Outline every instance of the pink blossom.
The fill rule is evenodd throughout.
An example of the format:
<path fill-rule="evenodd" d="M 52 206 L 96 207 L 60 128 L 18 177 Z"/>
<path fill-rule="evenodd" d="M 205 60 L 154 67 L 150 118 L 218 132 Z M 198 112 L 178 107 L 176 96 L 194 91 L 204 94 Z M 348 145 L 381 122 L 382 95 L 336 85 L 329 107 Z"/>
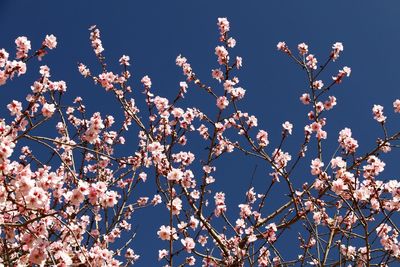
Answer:
<path fill-rule="evenodd" d="M 344 48 L 343 49 L 343 44 L 341 42 L 337 42 L 333 44 L 332 49 L 333 49 L 331 53 L 331 57 L 333 60 L 334 62 L 339 56 L 340 52 L 342 52 Z"/>
<path fill-rule="evenodd" d="M 44 41 L 43 40 L 43 45 L 50 49 L 50 50 L 56 48 L 57 44 L 57 40 L 55 36 L 52 34 L 50 35 L 46 35 L 46 37 Z"/>
<path fill-rule="evenodd" d="M 228 52 L 224 46 L 217 46 L 215 49 L 215 54 L 216 54 L 218 58 L 218 62 L 221 66 L 222 65 L 227 63 L 229 59 Z"/>
<path fill-rule="evenodd" d="M 179 198 L 174 198 L 172 201 L 172 214 L 175 215 L 179 215 L 181 210 L 182 210 L 182 200 Z M 168 208 L 170 209 L 171 208 L 171 204 L 168 204 Z"/>
<path fill-rule="evenodd" d="M 24 36 L 20 36 L 22 37 L 18 37 L 15 41 L 15 43 L 17 47 L 17 53 L 16 57 L 17 59 L 21 59 L 27 57 L 29 50 L 31 50 L 31 42 Z"/>
<path fill-rule="evenodd" d="M 172 168 L 172 170 L 168 173 L 167 178 L 168 180 L 173 181 L 180 182 L 178 181 L 182 180 L 183 174 L 181 170 L 179 169 Z"/>
<path fill-rule="evenodd" d="M 81 75 L 85 77 L 88 77 L 90 75 L 90 71 L 84 64 L 80 63 L 78 67 L 78 69 Z"/>
<path fill-rule="evenodd" d="M 313 88 L 318 89 L 319 89 L 319 90 L 323 88 L 324 84 L 322 80 L 317 80 L 313 82 Z"/>
<path fill-rule="evenodd" d="M 184 247 L 184 248 L 189 254 L 195 247 L 195 243 L 193 239 L 189 237 L 184 238 L 186 239 L 181 239 L 181 242 Z"/>
<path fill-rule="evenodd" d="M 170 226 L 166 226 L 162 225 L 157 233 L 157 234 L 161 240 L 170 240 L 171 238 L 176 240 L 177 239 L 178 239 L 177 233 L 175 228 L 171 228 Z"/>
<path fill-rule="evenodd" d="M 163 249 L 164 250 L 159 250 L 158 255 L 159 255 L 158 258 L 159 261 L 164 258 L 168 256 L 169 252 L 167 250 Z"/>
<path fill-rule="evenodd" d="M 223 109 L 224 109 L 229 105 L 229 101 L 228 100 L 225 96 L 220 96 L 222 97 L 217 98 L 217 102 L 216 104 L 218 108 L 222 110 Z"/>
<path fill-rule="evenodd" d="M 140 256 L 135 253 L 131 248 L 128 248 L 125 254 L 125 258 L 130 261 L 133 262 L 137 261 L 138 260 Z"/>
<path fill-rule="evenodd" d="M 14 100 L 9 104 L 8 103 L 7 107 L 11 113 L 11 116 L 21 115 L 22 107 L 22 103 L 18 101 Z"/>
<path fill-rule="evenodd" d="M 238 57 L 237 55 L 236 60 L 236 61 L 235 65 L 237 69 L 240 69 L 243 65 L 243 61 L 242 57 Z"/>
<path fill-rule="evenodd" d="M 268 145 L 269 143 L 268 138 L 268 134 L 267 132 L 263 130 L 259 130 L 259 131 L 256 137 L 260 146 L 260 147 L 264 147 Z"/>
<path fill-rule="evenodd" d="M 305 105 L 311 104 L 310 103 L 311 99 L 309 94 L 305 93 L 300 97 L 300 101 Z"/>
<path fill-rule="evenodd" d="M 317 60 L 313 54 L 309 54 L 306 58 L 307 62 L 306 63 L 307 67 L 309 67 L 311 69 L 317 69 L 317 65 L 318 61 Z"/>
<path fill-rule="evenodd" d="M 324 102 L 324 106 L 325 110 L 329 110 L 333 108 L 333 106 L 335 106 L 337 104 L 336 99 L 337 98 L 333 96 L 329 96 L 329 100 L 328 100 Z"/>
<path fill-rule="evenodd" d="M 6 65 L 6 61 L 7 62 L 9 57 L 9 53 L 4 49 L 0 49 L 0 68 L 2 68 Z"/>
<path fill-rule="evenodd" d="M 333 76 L 332 79 L 337 83 L 341 83 L 342 79 L 346 76 L 349 77 L 351 73 L 351 68 L 350 68 L 346 66 L 341 70 L 339 70 L 339 74 L 338 72 L 337 76 Z"/>
<path fill-rule="evenodd" d="M 321 173 L 321 169 L 324 165 L 324 163 L 318 158 L 317 158 L 311 161 L 311 174 L 314 175 L 319 175 Z"/>
<path fill-rule="evenodd" d="M 43 116 L 47 118 L 51 117 L 53 114 L 55 110 L 55 108 L 54 104 L 50 104 L 46 103 L 43 105 L 42 112 Z"/>
<path fill-rule="evenodd" d="M 399 113 L 400 113 L 400 100 L 398 99 L 397 99 L 393 102 L 394 112 Z"/>
<path fill-rule="evenodd" d="M 217 192 L 214 197 L 215 201 L 215 205 L 216 207 L 214 211 L 215 216 L 218 217 L 224 212 L 226 212 L 225 197 L 225 193 L 221 192 Z"/>
<path fill-rule="evenodd" d="M 232 48 L 236 46 L 236 40 L 234 38 L 230 37 L 227 41 L 227 43 L 228 47 Z"/>
<path fill-rule="evenodd" d="M 300 43 L 298 46 L 299 53 L 302 55 L 304 55 L 308 53 L 308 45 L 304 43 Z"/>
<path fill-rule="evenodd" d="M 126 55 L 123 55 L 119 60 L 120 65 L 129 66 L 130 66 L 129 60 L 130 62 L 130 57 Z"/>
<path fill-rule="evenodd" d="M 152 84 L 151 80 L 147 75 L 145 76 L 141 79 L 141 81 L 145 87 L 150 88 L 151 88 Z"/>
<path fill-rule="evenodd" d="M 358 147 L 358 142 L 353 137 L 352 139 L 352 134 L 351 129 L 347 128 L 345 128 L 339 132 L 339 137 L 338 141 L 342 148 L 344 148 L 347 153 L 354 153 Z"/>
<path fill-rule="evenodd" d="M 219 26 L 220 34 L 223 35 L 229 31 L 230 29 L 229 20 L 228 22 L 227 18 L 218 18 L 218 20 L 217 25 Z"/>
<path fill-rule="evenodd" d="M 291 135 L 292 133 L 293 126 L 290 122 L 286 121 L 286 122 L 282 124 L 283 129 L 286 131 Z"/>
<path fill-rule="evenodd" d="M 213 69 L 212 72 L 212 77 L 220 82 L 224 79 L 224 77 L 223 72 L 219 69 Z"/>
<path fill-rule="evenodd" d="M 188 257 L 187 257 L 185 261 L 189 266 L 191 266 L 195 265 L 196 259 L 192 256 Z"/>
<path fill-rule="evenodd" d="M 379 105 L 374 105 L 372 109 L 372 111 L 374 115 L 374 119 L 379 122 L 382 123 L 384 123 L 387 117 L 383 115 L 383 107 Z"/>
<path fill-rule="evenodd" d="M 289 54 L 290 56 L 291 52 L 286 44 L 286 43 L 281 41 L 282 42 L 280 42 L 277 44 L 277 48 L 278 50 L 288 54 Z"/>

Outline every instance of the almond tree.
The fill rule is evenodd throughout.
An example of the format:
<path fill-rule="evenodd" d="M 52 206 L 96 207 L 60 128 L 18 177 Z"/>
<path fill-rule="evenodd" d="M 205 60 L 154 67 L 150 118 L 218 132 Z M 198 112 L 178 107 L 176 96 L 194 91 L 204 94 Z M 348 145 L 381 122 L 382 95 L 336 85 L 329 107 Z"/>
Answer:
<path fill-rule="evenodd" d="M 131 88 L 130 58 L 124 54 L 119 61 L 121 73 L 113 73 L 107 64 L 99 30 L 95 25 L 90 28 L 90 41 L 102 71 L 96 74 L 81 62 L 77 68 L 82 75 L 104 89 L 118 108 L 113 115 L 89 114 L 81 96 L 68 105 L 62 102 L 67 89 L 67 82 L 52 80 L 49 66 L 43 65 L 25 100 L 14 100 L 7 106 L 12 119 L 0 119 L 0 201 L 1 265 L 6 266 L 127 266 L 141 260 L 131 247 L 142 245 L 135 242 L 136 229 L 131 225 L 142 218 L 132 212 L 161 204 L 169 215 L 168 221 L 160 221 L 158 230 L 151 234 L 163 240 L 165 245 L 150 252 L 165 266 L 346 266 L 388 266 L 399 262 L 398 226 L 400 205 L 400 182 L 382 176 L 385 164 L 379 155 L 398 147 L 400 132 L 389 133 L 382 105 L 373 105 L 372 114 L 383 130 L 375 145 L 365 154 L 358 153 L 359 144 L 348 127 L 339 132 L 336 151 L 330 151 L 324 144 L 328 136 L 326 115 L 338 102 L 331 92 L 352 73 L 349 67 L 343 66 L 331 78 L 322 80 L 326 67 L 337 62 L 344 45 L 336 41 L 323 63 L 319 64 L 316 56 L 310 53 L 307 44 L 301 42 L 294 53 L 285 42 L 278 42 L 277 48 L 305 72 L 308 90 L 300 96 L 300 102 L 307 106 L 309 123 L 304 126 L 304 139 L 294 151 L 285 151 L 285 145 L 293 130 L 293 124 L 286 120 L 279 129 L 264 130 L 258 126 L 257 117 L 245 111 L 241 104 L 246 92 L 241 86 L 237 74 L 242 66 L 242 58 L 230 54 L 237 41 L 230 36 L 230 24 L 226 18 L 218 18 L 219 42 L 215 49 L 218 66 L 211 70 L 211 76 L 219 82 L 219 86 L 213 87 L 203 82 L 195 73 L 187 59 L 180 54 L 176 59 L 176 65 L 182 68 L 185 80 L 179 83 L 175 98 L 169 99 L 156 95 L 149 76 L 141 78 L 142 88 Z M 228 153 L 242 153 L 265 163 L 269 184 L 265 187 L 249 187 L 238 208 L 228 204 L 223 188 L 218 187 L 218 179 L 223 179 L 223 173 L 217 171 L 216 163 Z M 57 37 L 48 34 L 39 49 L 31 53 L 31 42 L 25 37 L 16 38 L 17 53 L 13 60 L 5 49 L 0 49 L 0 86 L 27 72 L 27 63 L 35 58 L 40 59 L 57 46 Z M 210 109 L 184 108 L 189 87 L 209 96 Z M 276 209 L 268 204 L 274 200 L 270 193 L 281 183 L 287 190 L 281 193 L 288 201 Z M 294 182 L 294 170 L 307 168 L 312 181 L 299 187 Z M 132 132 L 138 138 L 132 153 L 121 155 L 127 137 L 132 138 Z M 188 150 L 188 145 L 199 140 L 207 147 L 206 154 Z M 141 195 L 141 185 L 151 183 L 157 193 L 153 196 Z M 268 132 L 281 132 L 281 141 L 270 145 Z M 400 99 L 393 102 L 394 112 L 400 113 Z M 291 227 L 299 229 L 297 237 L 287 233 Z M 34 152 L 38 148 L 47 151 L 46 155 Z M 284 250 L 279 243 L 289 243 Z M 247 180 L 237 186 L 248 186 Z"/>

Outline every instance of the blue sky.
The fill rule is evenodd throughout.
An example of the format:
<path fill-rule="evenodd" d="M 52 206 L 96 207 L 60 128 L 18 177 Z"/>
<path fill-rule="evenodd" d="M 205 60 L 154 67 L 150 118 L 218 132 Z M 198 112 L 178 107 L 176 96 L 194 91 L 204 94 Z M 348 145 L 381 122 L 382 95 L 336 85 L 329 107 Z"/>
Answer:
<path fill-rule="evenodd" d="M 288 142 L 286 149 L 294 155 L 301 139 L 308 109 L 297 100 L 307 90 L 307 82 L 304 73 L 284 55 L 276 51 L 277 41 L 285 41 L 294 51 L 298 43 L 305 42 L 309 45 L 310 51 L 322 61 L 327 57 L 331 47 L 336 41 L 343 42 L 344 51 L 337 62 L 329 67 L 322 78 L 327 80 L 345 65 L 352 68 L 352 75 L 332 92 L 337 98 L 338 104 L 327 116 L 328 141 L 325 146 L 333 152 L 336 148 L 337 133 L 346 126 L 352 128 L 354 137 L 359 141 L 361 152 L 366 152 L 381 133 L 379 125 L 372 119 L 371 109 L 374 104 L 382 104 L 389 119 L 388 129 L 399 129 L 399 118 L 393 115 L 392 102 L 399 97 L 400 72 L 398 48 L 400 44 L 400 1 L 327 1 L 312 0 L 306 1 L 0 1 L 0 47 L 13 53 L 15 38 L 24 34 L 31 40 L 33 49 L 38 47 L 46 34 L 55 34 L 58 39 L 58 48 L 47 55 L 41 63 L 33 62 L 28 65 L 28 74 L 0 88 L 0 117 L 7 113 L 5 105 L 13 99 L 22 99 L 28 93 L 30 84 L 38 77 L 38 65 L 46 64 L 51 68 L 54 80 L 65 80 L 68 85 L 68 97 L 83 96 L 89 111 L 116 112 L 116 106 L 110 103 L 105 92 L 99 87 L 81 77 L 76 68 L 78 62 L 83 62 L 94 70 L 98 67 L 88 39 L 88 27 L 95 24 L 100 28 L 108 64 L 118 70 L 118 59 L 123 53 L 131 56 L 132 86 L 141 90 L 140 79 L 145 75 L 152 77 L 154 92 L 162 96 L 172 96 L 185 78 L 175 63 L 176 56 L 181 54 L 188 58 L 198 76 L 216 87 L 218 83 L 210 78 L 211 69 L 218 67 L 213 50 L 218 43 L 217 17 L 228 17 L 231 24 L 231 34 L 238 42 L 232 53 L 242 57 L 244 66 L 238 74 L 242 86 L 247 92 L 241 108 L 257 116 L 261 128 L 268 130 L 273 145 L 278 146 L 281 131 L 280 126 L 286 119 L 294 123 L 294 134 Z M 216 191 L 224 190 L 230 193 L 229 199 L 235 204 L 241 201 L 231 196 L 244 193 L 243 187 L 237 186 L 242 181 L 248 181 L 257 162 L 242 156 L 232 156 L 218 167 L 222 182 L 216 185 Z M 162 243 L 155 241 L 142 246 L 144 241 L 156 236 L 155 231 L 161 223 L 153 223 L 157 218 L 154 212 L 143 212 L 137 215 L 140 232 L 132 248 L 143 256 L 139 266 L 155 266 L 157 248 L 162 248 Z M 210 99 L 192 94 L 187 99 L 187 105 L 207 107 Z M 267 180 L 270 169 L 258 166 L 255 178 L 261 184 Z M 389 166 L 386 175 L 394 176 L 397 169 Z M 304 162 L 304 168 L 298 175 L 308 173 L 309 162 Z M 397 151 L 387 162 L 399 157 Z"/>

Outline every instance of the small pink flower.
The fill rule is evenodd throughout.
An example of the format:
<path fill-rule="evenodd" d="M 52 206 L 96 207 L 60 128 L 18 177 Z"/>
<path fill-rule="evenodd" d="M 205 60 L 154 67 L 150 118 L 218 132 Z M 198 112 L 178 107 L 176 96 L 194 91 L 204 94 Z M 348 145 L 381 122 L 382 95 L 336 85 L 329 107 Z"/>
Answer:
<path fill-rule="evenodd" d="M 387 117 L 383 115 L 383 107 L 379 105 L 374 105 L 372 109 L 372 111 L 374 115 L 374 119 L 379 122 L 382 123 L 384 123 Z"/>
<path fill-rule="evenodd" d="M 14 100 L 9 104 L 8 103 L 7 107 L 11 113 L 11 116 L 20 115 L 22 110 L 22 103 L 18 101 Z"/>
<path fill-rule="evenodd" d="M 306 61 L 307 60 L 306 64 L 309 68 L 313 69 L 317 69 L 317 64 L 318 62 L 314 55 L 310 54 L 306 57 Z"/>
<path fill-rule="evenodd" d="M 314 81 L 313 84 L 313 88 L 318 89 L 322 89 L 324 85 L 323 81 L 321 80 L 316 80 L 318 81 Z"/>
<path fill-rule="evenodd" d="M 286 121 L 286 122 L 282 124 L 283 129 L 286 131 L 291 135 L 292 133 L 293 126 L 290 122 Z"/>
<path fill-rule="evenodd" d="M 277 48 L 278 50 L 288 54 L 289 54 L 290 56 L 291 52 L 286 44 L 286 43 L 281 41 L 282 42 L 280 42 L 277 44 Z"/>
<path fill-rule="evenodd" d="M 183 173 L 180 169 L 171 168 L 173 169 L 168 173 L 167 178 L 170 181 L 174 181 L 179 182 L 181 179 L 182 181 Z"/>
<path fill-rule="evenodd" d="M 44 41 L 43 40 L 43 45 L 49 48 L 50 50 L 56 48 L 57 44 L 57 40 L 55 36 L 52 34 L 50 35 L 46 35 L 46 37 Z"/>
<path fill-rule="evenodd" d="M 397 99 L 393 102 L 394 112 L 399 113 L 400 113 L 400 100 L 398 99 Z"/>
<path fill-rule="evenodd" d="M 45 116 L 47 118 L 51 117 L 53 114 L 55 110 L 55 108 L 54 104 L 50 104 L 46 103 L 43 105 L 42 112 L 43 116 Z"/>
<path fill-rule="evenodd" d="M 212 77 L 220 82 L 224 79 L 224 77 L 223 72 L 219 69 L 213 69 L 212 72 Z"/>
<path fill-rule="evenodd" d="M 141 81 L 145 87 L 150 88 L 151 88 L 152 84 L 151 80 L 147 75 L 145 76 L 141 79 Z"/>
<path fill-rule="evenodd" d="M 298 46 L 299 53 L 302 55 L 304 55 L 308 53 L 308 45 L 304 43 L 300 43 Z"/>
<path fill-rule="evenodd" d="M 256 137 L 258 141 L 260 146 L 263 147 L 267 146 L 269 144 L 268 137 L 268 133 L 266 131 L 262 130 L 260 130 L 257 135 Z"/>
<path fill-rule="evenodd" d="M 119 60 L 120 65 L 129 66 L 130 66 L 129 60 L 130 62 L 130 57 L 125 55 L 123 55 Z"/>
<path fill-rule="evenodd" d="M 310 95 L 306 93 L 305 93 L 300 97 L 300 101 L 304 104 L 306 105 L 310 104 L 311 100 Z"/>
<path fill-rule="evenodd" d="M 195 247 L 195 243 L 193 239 L 189 237 L 184 238 L 186 239 L 181 239 L 181 242 L 187 252 L 190 253 Z"/>
<path fill-rule="evenodd" d="M 221 109 L 221 110 L 226 108 L 229 104 L 229 102 L 225 96 L 222 96 L 217 99 L 217 103 L 216 104 L 219 109 Z"/>
<path fill-rule="evenodd" d="M 343 49 L 343 44 L 340 42 L 335 42 L 337 43 L 333 44 L 332 49 L 333 49 L 331 53 L 331 57 L 333 60 L 334 62 L 339 56 L 340 52 L 342 52 L 344 48 Z"/>
<path fill-rule="evenodd" d="M 228 22 L 227 18 L 218 18 L 218 20 L 217 25 L 219 26 L 220 34 L 223 35 L 229 31 L 230 29 L 229 20 Z"/>
<path fill-rule="evenodd" d="M 234 38 L 230 37 L 227 41 L 228 48 L 229 47 L 231 48 L 235 47 L 236 43 L 236 40 Z"/>

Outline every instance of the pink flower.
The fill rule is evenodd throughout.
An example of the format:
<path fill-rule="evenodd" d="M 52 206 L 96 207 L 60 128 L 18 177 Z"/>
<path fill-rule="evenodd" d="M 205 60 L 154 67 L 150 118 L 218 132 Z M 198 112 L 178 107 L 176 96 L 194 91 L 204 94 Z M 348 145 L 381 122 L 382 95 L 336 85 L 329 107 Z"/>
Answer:
<path fill-rule="evenodd" d="M 152 84 L 151 80 L 147 75 L 145 76 L 141 79 L 141 81 L 145 87 L 150 88 L 151 88 Z"/>
<path fill-rule="evenodd" d="M 0 68 L 3 68 L 6 64 L 7 60 L 8 62 L 9 53 L 4 49 L 0 49 Z"/>
<path fill-rule="evenodd" d="M 304 93 L 300 98 L 300 100 L 303 104 L 307 105 L 310 104 L 311 99 L 309 94 L 308 93 Z"/>
<path fill-rule="evenodd" d="M 178 238 L 175 227 L 171 229 L 171 227 L 170 226 L 166 226 L 162 225 L 157 233 L 157 234 L 161 240 L 170 240 L 171 238 L 177 240 L 175 239 L 179 239 Z"/>
<path fill-rule="evenodd" d="M 397 99 L 393 102 L 394 112 L 399 113 L 400 113 L 400 100 L 398 99 Z"/>
<path fill-rule="evenodd" d="M 162 199 L 160 195 L 156 194 L 158 195 L 154 195 L 153 200 L 152 198 L 151 203 L 154 207 L 155 206 L 162 203 Z"/>
<path fill-rule="evenodd" d="M 313 88 L 318 89 L 322 89 L 324 85 L 323 81 L 321 80 L 316 80 L 318 81 L 314 81 L 313 84 Z"/>
<path fill-rule="evenodd" d="M 18 101 L 14 100 L 9 104 L 8 103 L 7 107 L 11 113 L 11 116 L 20 115 L 22 110 L 22 103 Z"/>
<path fill-rule="evenodd" d="M 293 126 L 290 122 L 286 121 L 286 122 L 282 124 L 282 126 L 285 132 L 286 130 L 291 136 L 292 132 Z"/>
<path fill-rule="evenodd" d="M 129 66 L 130 66 L 129 60 L 130 62 L 130 57 L 125 55 L 123 55 L 119 60 L 120 65 Z"/>
<path fill-rule="evenodd" d="M 216 209 L 215 207 L 214 213 L 216 217 L 219 217 L 222 213 L 226 211 L 225 198 L 225 193 L 221 192 L 217 192 L 214 197 L 215 201 Z"/>
<path fill-rule="evenodd" d="M 217 103 L 216 104 L 219 109 L 221 109 L 221 110 L 226 108 L 229 104 L 229 102 L 225 96 L 222 96 L 217 99 Z"/>
<path fill-rule="evenodd" d="M 251 207 L 247 204 L 239 204 L 240 212 L 240 217 L 242 218 L 246 218 L 250 216 L 251 214 Z"/>
<path fill-rule="evenodd" d="M 268 137 L 268 133 L 266 131 L 262 130 L 260 130 L 257 135 L 256 137 L 259 143 L 260 147 L 264 147 L 268 145 L 269 144 Z"/>
<path fill-rule="evenodd" d="M 186 239 L 181 239 L 181 242 L 184 247 L 184 248 L 189 254 L 195 247 L 195 243 L 193 239 L 189 237 L 184 238 Z"/>
<path fill-rule="evenodd" d="M 213 69 L 212 72 L 212 77 L 220 82 L 224 79 L 224 77 L 223 72 L 219 69 Z"/>
<path fill-rule="evenodd" d="M 45 249 L 40 247 L 36 247 L 32 249 L 29 256 L 29 261 L 32 265 L 34 264 L 41 265 L 47 258 L 47 254 Z"/>
<path fill-rule="evenodd" d="M 314 175 L 319 175 L 321 173 L 321 169 L 324 165 L 324 163 L 318 158 L 317 158 L 311 161 L 311 163 L 310 168 L 311 166 L 311 174 Z"/>
<path fill-rule="evenodd" d="M 55 110 L 55 108 L 54 104 L 50 104 L 46 103 L 43 105 L 42 112 L 43 116 L 47 118 L 50 118 L 53 114 Z"/>
<path fill-rule="evenodd" d="M 196 259 L 192 256 L 188 257 L 187 257 L 185 261 L 189 266 L 191 266 L 195 265 Z"/>
<path fill-rule="evenodd" d="M 358 142 L 353 137 L 352 139 L 352 134 L 351 129 L 347 128 L 345 128 L 339 132 L 339 137 L 338 141 L 342 148 L 344 148 L 347 153 L 354 153 L 358 147 Z"/>
<path fill-rule="evenodd" d="M 180 169 L 171 168 L 173 169 L 168 173 L 167 178 L 170 181 L 174 181 L 179 182 L 181 179 L 182 181 L 183 173 Z"/>
<path fill-rule="evenodd" d="M 175 215 L 179 215 L 181 210 L 182 210 L 182 200 L 179 198 L 174 198 L 172 202 L 172 214 Z M 169 210 L 171 208 L 171 204 L 169 203 L 168 202 L 168 206 Z"/>
<path fill-rule="evenodd" d="M 222 65 L 227 63 L 229 59 L 228 52 L 224 46 L 217 46 L 215 49 L 215 54 L 216 54 L 218 58 L 218 62 L 221 66 Z"/>
<path fill-rule="evenodd" d="M 304 43 L 300 43 L 298 46 L 299 53 L 302 55 L 304 55 L 308 53 L 308 45 Z"/>
<path fill-rule="evenodd" d="M 343 49 L 343 44 L 341 42 L 337 42 L 333 44 L 332 49 L 333 49 L 331 53 L 331 57 L 333 60 L 334 62 L 339 56 L 340 52 L 342 52 L 344 48 Z"/>
<path fill-rule="evenodd" d="M 328 100 L 324 102 L 324 106 L 325 110 L 329 110 L 333 108 L 333 106 L 335 106 L 337 104 L 336 99 L 337 98 L 333 96 L 329 96 L 329 100 Z"/>
<path fill-rule="evenodd" d="M 223 35 L 229 31 L 230 29 L 229 20 L 228 22 L 227 18 L 218 18 L 218 20 L 217 24 L 219 28 L 221 36 L 222 35 Z"/>
<path fill-rule="evenodd" d="M 229 47 L 231 48 L 235 47 L 236 43 L 236 40 L 234 38 L 230 37 L 227 41 L 228 48 Z"/>
<path fill-rule="evenodd" d="M 49 48 L 50 50 L 56 48 L 57 44 L 57 40 L 55 36 L 52 34 L 50 35 L 46 35 L 46 37 L 44 41 L 43 40 L 43 45 Z"/>
<path fill-rule="evenodd" d="M 242 67 L 243 63 L 242 57 L 238 57 L 237 55 L 236 60 L 236 64 L 235 64 L 237 69 L 240 69 Z"/>
<path fill-rule="evenodd" d="M 344 181 L 340 178 L 332 182 L 332 191 L 336 193 L 337 195 L 341 195 L 343 192 L 344 191 L 348 189 L 348 186 L 344 184 Z"/>
<path fill-rule="evenodd" d="M 81 75 L 85 77 L 89 76 L 90 75 L 90 71 L 84 64 L 80 63 L 78 67 L 78 69 Z"/>
<path fill-rule="evenodd" d="M 15 41 L 15 43 L 17 47 L 17 53 L 16 58 L 19 59 L 27 57 L 27 53 L 31 50 L 31 42 L 24 36 L 20 36 L 22 37 L 18 37 Z"/>
<path fill-rule="evenodd" d="M 351 68 L 347 67 L 346 65 L 342 70 L 339 70 L 339 72 L 337 76 L 333 76 L 332 79 L 337 83 L 341 83 L 342 79 L 346 76 L 349 77 L 351 73 Z"/>
<path fill-rule="evenodd" d="M 278 50 L 288 54 L 292 54 L 291 53 L 287 45 L 285 44 L 287 43 L 280 41 L 282 42 L 280 42 L 277 44 L 277 48 Z"/>
<path fill-rule="evenodd" d="M 158 259 L 159 261 L 164 258 L 168 256 L 169 253 L 170 252 L 164 249 L 163 250 L 159 250 L 159 254 Z"/>
<path fill-rule="evenodd" d="M 135 253 L 131 248 L 128 248 L 125 254 L 125 258 L 130 261 L 133 262 L 137 261 L 138 260 L 140 256 L 136 254 Z"/>
<path fill-rule="evenodd" d="M 387 117 L 383 115 L 383 107 L 379 105 L 374 105 L 372 109 L 372 111 L 374 115 L 374 119 L 379 122 L 382 123 L 384 123 Z"/>
<path fill-rule="evenodd" d="M 306 57 L 306 61 L 307 60 L 306 64 L 309 68 L 313 69 L 317 69 L 317 64 L 318 62 L 314 55 L 310 54 Z"/>

